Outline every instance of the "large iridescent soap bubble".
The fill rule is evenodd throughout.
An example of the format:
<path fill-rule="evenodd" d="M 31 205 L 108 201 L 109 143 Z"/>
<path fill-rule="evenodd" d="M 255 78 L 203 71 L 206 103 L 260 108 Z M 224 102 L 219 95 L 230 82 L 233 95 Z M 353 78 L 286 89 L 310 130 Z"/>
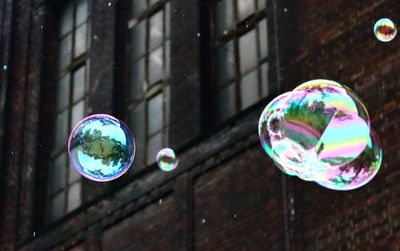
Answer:
<path fill-rule="evenodd" d="M 85 118 L 76 125 L 70 135 L 68 143 L 68 150 L 71 162 L 78 172 L 88 179 L 104 182 L 118 178 L 128 170 L 134 159 L 135 151 L 135 141 L 128 127 L 121 121 L 109 115 L 103 114 L 96 114 Z"/>
<path fill-rule="evenodd" d="M 385 42 L 389 42 L 393 40 L 397 34 L 397 28 L 395 23 L 391 20 L 387 18 L 381 18 L 375 23 L 374 28 L 374 33 L 376 37 L 379 41 Z"/>
<path fill-rule="evenodd" d="M 365 151 L 371 147 L 370 124 L 369 116 L 365 106 L 357 95 L 347 87 L 330 80 L 319 79 L 306 82 L 290 92 L 282 94 L 269 103 L 262 113 L 259 122 L 259 135 L 262 146 L 266 152 L 274 161 L 278 168 L 287 174 L 296 176 L 307 181 L 316 181 L 331 189 L 335 187 L 329 185 L 330 179 L 326 178 L 326 174 L 331 174 L 345 166 L 354 165 L 358 159 L 365 155 Z M 356 185 L 349 185 L 336 190 L 347 190 L 356 188 Z M 357 184 L 366 184 L 361 181 Z M 362 179 L 367 179 L 365 174 Z"/>

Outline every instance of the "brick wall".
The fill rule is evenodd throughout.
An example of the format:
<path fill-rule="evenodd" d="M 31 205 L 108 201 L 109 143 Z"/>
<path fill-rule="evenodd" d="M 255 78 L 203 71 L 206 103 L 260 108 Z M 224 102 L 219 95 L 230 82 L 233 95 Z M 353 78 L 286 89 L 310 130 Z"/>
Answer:
<path fill-rule="evenodd" d="M 260 112 L 272 97 L 254 106 L 224 125 L 206 133 L 200 132 L 202 104 L 202 75 L 199 50 L 207 46 L 204 40 L 196 40 L 201 12 L 197 1 L 171 0 L 172 13 L 171 96 L 171 124 L 169 128 L 171 144 L 178 149 L 180 164 L 174 172 L 165 173 L 152 166 L 139 173 L 132 172 L 123 182 L 103 185 L 87 181 L 84 186 L 86 204 L 51 226 L 40 226 L 34 223 L 41 214 L 36 209 L 41 193 L 34 193 L 40 180 L 35 179 L 40 168 L 37 160 L 38 128 L 40 124 L 38 102 L 45 92 L 39 83 L 43 76 L 43 61 L 39 58 L 44 50 L 41 29 L 47 9 L 37 1 L 4 1 L 1 6 L 2 20 L 0 62 L 10 62 L 7 72 L 1 74 L 0 90 L 5 96 L 0 103 L 0 110 L 5 122 L 0 127 L 0 139 L 3 146 L 0 159 L 1 187 L 0 249 L 5 250 L 254 250 L 396 250 L 400 245 L 400 184 L 400 171 L 396 169 L 400 163 L 400 90 L 399 75 L 400 37 L 387 44 L 376 40 L 372 31 L 375 21 L 382 17 L 389 17 L 400 23 L 400 4 L 395 0 L 332 0 L 276 1 L 278 59 L 280 63 L 281 91 L 288 91 L 302 82 L 316 78 L 332 79 L 350 86 L 365 103 L 372 119 L 372 126 L 380 137 L 384 153 L 383 165 L 377 176 L 367 185 L 354 191 L 342 192 L 332 191 L 281 173 L 263 151 L 258 141 L 257 124 Z M 112 45 L 117 37 L 113 29 L 118 6 L 115 1 L 110 7 L 106 1 L 96 1 L 92 29 L 108 46 L 98 41 L 93 42 L 90 81 L 92 96 L 90 103 L 93 111 L 114 112 L 112 100 L 112 83 L 118 80 L 113 69 L 115 57 Z M 11 31 L 8 18 L 12 15 Z M 190 18 L 182 16 L 190 11 Z"/>

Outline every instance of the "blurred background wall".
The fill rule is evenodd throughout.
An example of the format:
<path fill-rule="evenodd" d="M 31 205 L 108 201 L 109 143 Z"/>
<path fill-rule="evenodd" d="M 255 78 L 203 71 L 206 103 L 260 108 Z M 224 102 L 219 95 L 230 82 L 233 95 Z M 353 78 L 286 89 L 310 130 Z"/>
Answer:
<path fill-rule="evenodd" d="M 397 250 L 400 245 L 399 165 L 400 161 L 400 142 L 399 37 L 388 43 L 379 42 L 374 36 L 373 27 L 378 18 L 387 17 L 399 22 L 400 4 L 395 0 L 308 0 L 298 1 L 258 0 L 158 0 L 48 0 L 2 0 L 0 4 L 0 250 L 331 250 Z M 331 79 L 350 86 L 366 104 L 372 123 L 382 142 L 384 157 L 380 172 L 369 184 L 357 190 L 345 192 L 332 191 L 281 173 L 260 146 L 257 131 L 258 118 L 264 106 L 276 96 L 306 81 L 318 78 Z M 106 183 L 99 183 L 80 177 L 69 164 L 66 146 L 71 128 L 85 116 L 97 113 L 111 114 L 125 121 L 134 133 L 137 145 L 135 162 L 127 173 L 117 180 Z M 155 163 L 155 154 L 163 147 L 174 147 L 181 161 L 174 172 L 161 172 Z"/>

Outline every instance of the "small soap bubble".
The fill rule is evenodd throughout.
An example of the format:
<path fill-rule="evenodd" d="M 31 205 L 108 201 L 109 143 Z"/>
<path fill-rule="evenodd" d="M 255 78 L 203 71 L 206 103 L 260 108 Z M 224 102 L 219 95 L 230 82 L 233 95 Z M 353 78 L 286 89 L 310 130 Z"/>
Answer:
<path fill-rule="evenodd" d="M 164 148 L 159 151 L 156 158 L 157 163 L 160 169 L 164 171 L 170 171 L 174 170 L 177 166 L 179 161 L 178 160 L 176 156 L 174 151 L 170 148 Z"/>
<path fill-rule="evenodd" d="M 202 224 L 205 224 L 206 223 L 206 219 L 203 218 L 201 221 Z"/>
<path fill-rule="evenodd" d="M 273 160 L 275 164 L 280 170 L 289 175 L 296 176 L 305 181 L 314 181 L 321 185 L 334 190 L 348 190 L 357 188 L 369 182 L 375 175 L 379 169 L 381 151 L 378 145 L 376 136 L 372 136 L 370 126 L 370 120 L 367 110 L 359 97 L 350 88 L 333 81 L 320 79 L 306 82 L 296 88 L 291 92 L 284 93 L 270 102 L 263 111 L 260 117 L 258 130 L 262 147 Z"/>
<path fill-rule="evenodd" d="M 112 5 L 111 1 L 110 3 L 109 1 L 107 5 L 110 7 Z"/>
<path fill-rule="evenodd" d="M 68 151 L 72 165 L 80 174 L 89 179 L 103 182 L 112 180 L 117 178 L 124 174 L 129 168 L 133 161 L 135 153 L 135 141 L 128 127 L 121 121 L 109 115 L 103 114 L 98 114 L 87 117 L 79 122 L 71 132 L 68 143 Z"/>
<path fill-rule="evenodd" d="M 7 65 L 3 65 L 3 69 L 5 72 L 8 68 L 8 66 Z"/>
<path fill-rule="evenodd" d="M 382 18 L 375 23 L 374 28 L 374 33 L 376 37 L 379 41 L 385 42 L 389 42 L 393 40 L 395 37 L 397 33 L 397 28 L 395 23 L 391 20 L 387 18 Z"/>
<path fill-rule="evenodd" d="M 197 37 L 200 37 L 202 35 L 199 33 L 197 33 Z"/>

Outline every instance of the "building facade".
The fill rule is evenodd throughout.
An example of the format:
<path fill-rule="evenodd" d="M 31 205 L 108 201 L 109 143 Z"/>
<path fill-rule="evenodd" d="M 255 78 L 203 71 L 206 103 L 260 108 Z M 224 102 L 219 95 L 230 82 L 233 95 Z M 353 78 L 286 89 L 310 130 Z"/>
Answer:
<path fill-rule="evenodd" d="M 0 250 L 325 250 L 398 250 L 400 246 L 399 172 L 396 168 L 400 162 L 400 90 L 398 59 L 400 53 L 398 37 L 389 43 L 383 43 L 374 38 L 373 27 L 378 18 L 388 17 L 400 23 L 400 4 L 394 0 L 334 0 L 330 1 L 248 0 L 5 0 L 0 2 L 0 198 Z M 261 110 L 275 97 L 306 81 L 318 78 L 331 79 L 348 85 L 362 98 L 370 114 L 372 126 L 380 137 L 383 150 L 383 163 L 378 175 L 368 184 L 360 189 L 344 192 L 332 191 L 281 173 L 259 145 L 257 125 Z M 74 125 L 84 117 L 99 113 L 111 114 L 126 122 L 133 132 L 137 146 L 135 160 L 129 171 L 117 180 L 100 183 L 83 178 L 70 166 L 66 146 L 69 134 Z M 173 172 L 162 172 L 155 163 L 156 152 L 163 147 L 175 148 L 180 164 Z"/>

